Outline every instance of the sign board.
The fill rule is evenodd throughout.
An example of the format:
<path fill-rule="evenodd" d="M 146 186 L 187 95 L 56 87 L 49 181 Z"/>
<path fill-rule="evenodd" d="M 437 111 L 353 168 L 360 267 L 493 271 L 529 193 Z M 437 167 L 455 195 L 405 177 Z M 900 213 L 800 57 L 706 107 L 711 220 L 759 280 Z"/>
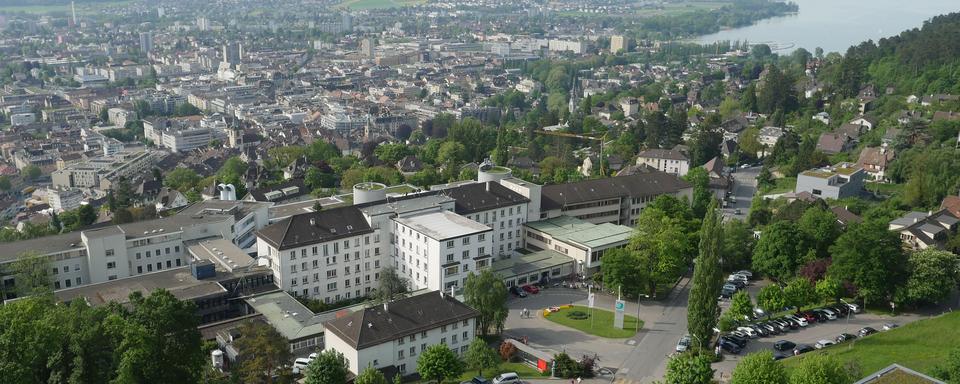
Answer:
<path fill-rule="evenodd" d="M 594 309 L 595 298 L 595 294 L 593 293 L 589 293 L 588 296 L 588 307 L 592 309 L 593 307 Z"/>
<path fill-rule="evenodd" d="M 618 329 L 623 329 L 624 325 L 624 318 L 625 302 L 622 300 L 617 300 L 615 304 L 615 310 L 614 327 Z"/>

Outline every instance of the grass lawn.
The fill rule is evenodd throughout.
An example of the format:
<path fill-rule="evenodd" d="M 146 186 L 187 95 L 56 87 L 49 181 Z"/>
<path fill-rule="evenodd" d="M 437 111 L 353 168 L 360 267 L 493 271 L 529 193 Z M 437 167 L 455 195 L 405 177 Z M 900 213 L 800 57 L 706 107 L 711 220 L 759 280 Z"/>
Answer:
<path fill-rule="evenodd" d="M 15 13 L 20 12 L 36 14 L 47 14 L 56 13 L 67 14 L 71 12 L 71 8 L 69 4 L 62 4 L 58 5 L 35 5 L 13 6 L 0 5 L 0 13 Z M 100 13 L 104 8 L 108 8 L 114 6 L 121 6 L 130 4 L 133 0 L 120 0 L 116 1 L 111 1 L 91 3 L 76 4 L 76 10 L 78 15 L 87 15 Z"/>
<path fill-rule="evenodd" d="M 951 350 L 960 346 L 960 316 L 960 312 L 953 312 L 935 318 L 918 321 L 892 330 L 869 336 L 851 343 L 846 343 L 830 347 L 826 349 L 810 353 L 821 353 L 835 356 L 844 364 L 857 361 L 864 375 L 874 372 L 891 364 L 896 363 L 921 372 L 929 374 L 932 368 L 944 362 Z M 798 364 L 802 356 L 782 360 L 788 369 Z"/>
<path fill-rule="evenodd" d="M 414 192 L 416 189 L 409 185 L 405 184 L 398 184 L 400 185 L 391 186 L 385 189 L 387 193 L 393 193 L 402 194 L 407 193 Z"/>
<path fill-rule="evenodd" d="M 632 316 L 624 315 L 624 329 L 618 329 L 613 327 L 614 313 L 610 311 L 595 308 L 591 310 L 590 308 L 582 306 L 572 306 L 550 314 L 546 318 L 550 321 L 593 335 L 608 338 L 626 338 L 634 336 L 638 329 L 642 328 L 643 322 Z M 583 319 L 575 319 L 568 316 L 570 313 L 577 311 L 593 315 Z"/>
<path fill-rule="evenodd" d="M 883 183 L 871 182 L 867 182 L 865 188 L 867 190 L 873 192 L 877 192 L 882 195 L 887 195 L 887 196 L 899 193 L 904 189 L 904 184 Z"/>
<path fill-rule="evenodd" d="M 779 194 L 791 192 L 795 189 L 797 180 L 796 177 L 782 177 L 784 178 L 775 179 L 775 184 L 771 190 L 766 193 L 768 194 Z"/>
<path fill-rule="evenodd" d="M 549 376 L 539 372 L 538 370 L 527 364 L 523 363 L 504 362 L 498 367 L 492 370 L 484 370 L 482 377 L 489 379 L 491 379 L 502 373 L 511 372 L 515 372 L 522 378 L 526 379 L 544 377 Z M 467 370 L 455 381 L 448 381 L 451 383 L 458 383 L 469 380 L 474 377 L 479 375 L 478 371 L 474 370 Z"/>

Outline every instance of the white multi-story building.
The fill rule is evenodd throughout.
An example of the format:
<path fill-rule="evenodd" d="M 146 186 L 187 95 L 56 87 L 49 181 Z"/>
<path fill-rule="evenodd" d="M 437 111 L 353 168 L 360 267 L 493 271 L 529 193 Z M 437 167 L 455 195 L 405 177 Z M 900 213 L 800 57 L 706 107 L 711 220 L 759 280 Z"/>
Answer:
<path fill-rule="evenodd" d="M 257 232 L 257 246 L 258 256 L 268 258 L 274 275 L 274 280 L 281 289 L 303 296 L 316 298 L 328 303 L 365 296 L 378 287 L 384 250 L 380 237 L 368 223 L 360 210 L 353 206 L 350 206 L 291 216 Z"/>
<path fill-rule="evenodd" d="M 454 287 L 463 287 L 469 273 L 489 266 L 492 261 L 490 254 L 492 247 L 492 232 L 491 228 L 450 211 L 442 211 L 415 216 L 394 219 L 394 264 L 401 275 L 406 275 L 414 289 L 424 289 L 439 290 Z"/>
<path fill-rule="evenodd" d="M 10 115 L 11 126 L 21 126 L 30 124 L 36 122 L 36 115 L 33 113 L 19 113 Z"/>
<path fill-rule="evenodd" d="M 178 214 L 170 217 L 111 226 L 77 232 L 22 241 L 0 244 L 0 269 L 14 262 L 22 255 L 29 252 L 48 257 L 51 270 L 50 276 L 54 290 L 130 277 L 183 266 L 190 262 L 186 250 L 189 242 L 204 239 L 224 238 L 235 244 L 244 237 L 249 238 L 254 230 L 266 225 L 268 203 L 229 201 L 207 201 L 194 204 Z M 15 276 L 0 277 L 7 299 L 15 297 Z"/>
<path fill-rule="evenodd" d="M 637 161 L 637 165 L 645 165 L 660 171 L 679 176 L 685 176 L 690 168 L 690 160 L 684 153 L 675 150 L 657 149 L 648 149 L 638 154 Z"/>
<path fill-rule="evenodd" d="M 104 190 L 109 189 L 112 184 L 121 177 L 130 177 L 142 174 L 152 168 L 164 155 L 161 151 L 149 150 L 131 150 L 118 152 L 112 155 L 93 158 L 77 163 L 69 165 L 62 169 L 52 172 L 51 176 L 53 186 L 65 188 L 99 188 Z"/>
<path fill-rule="evenodd" d="M 462 185 L 458 187 L 443 190 L 443 194 L 451 197 L 456 201 L 455 212 L 466 217 L 491 228 L 492 245 L 490 249 L 490 254 L 498 256 L 511 256 L 513 251 L 523 247 L 522 225 L 527 219 L 529 199 L 509 189 L 500 183 L 492 181 Z"/>
<path fill-rule="evenodd" d="M 60 212 L 74 210 L 80 207 L 83 197 L 82 190 L 74 189 L 51 188 L 47 190 L 47 197 L 48 203 L 53 210 L 58 213 Z"/>
<path fill-rule="evenodd" d="M 325 323 L 324 344 L 326 349 L 336 351 L 343 354 L 350 372 L 357 374 L 368 367 L 377 369 L 393 367 L 403 376 L 416 371 L 419 357 L 428 348 L 435 345 L 445 345 L 459 355 L 463 355 L 475 336 L 476 320 L 479 314 L 476 310 L 441 292 L 426 293 L 402 299 L 380 306 L 369 307 Z"/>

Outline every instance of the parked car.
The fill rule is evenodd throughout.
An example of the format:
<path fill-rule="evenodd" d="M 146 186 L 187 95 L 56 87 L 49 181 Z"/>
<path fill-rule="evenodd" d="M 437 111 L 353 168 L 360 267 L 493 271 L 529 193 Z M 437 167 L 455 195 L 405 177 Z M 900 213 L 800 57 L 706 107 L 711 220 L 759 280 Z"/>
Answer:
<path fill-rule="evenodd" d="M 838 313 L 839 316 L 847 316 L 850 311 L 849 307 L 845 305 L 834 305 L 827 307 L 827 308 L 834 311 Z"/>
<path fill-rule="evenodd" d="M 719 337 L 722 340 L 726 340 L 732 342 L 742 348 L 746 346 L 748 342 L 748 340 L 744 338 L 730 334 Z"/>
<path fill-rule="evenodd" d="M 796 346 L 796 344 L 792 342 L 785 340 L 779 340 L 781 341 L 777 341 L 774 345 L 773 348 L 778 351 L 789 351 L 793 350 Z"/>
<path fill-rule="evenodd" d="M 816 319 L 817 322 L 822 322 L 820 323 L 826 322 L 830 319 L 829 318 L 824 312 L 815 309 L 815 310 L 810 311 Z"/>
<path fill-rule="evenodd" d="M 490 381 L 480 376 L 475 376 L 470 380 L 461 382 L 461 384 L 490 384 Z"/>
<path fill-rule="evenodd" d="M 790 316 L 799 326 L 804 327 L 808 327 L 809 323 L 805 317 L 796 315 L 792 315 Z"/>
<path fill-rule="evenodd" d="M 516 286 L 511 286 L 509 289 L 510 293 L 517 297 L 526 297 L 527 295 L 525 291 Z"/>
<path fill-rule="evenodd" d="M 736 287 L 736 290 L 741 290 L 745 288 L 747 284 L 742 281 L 736 280 L 728 280 L 725 285 L 732 285 Z"/>
<path fill-rule="evenodd" d="M 681 353 L 686 351 L 689 349 L 691 342 L 691 338 L 689 335 L 685 335 L 679 339 L 675 348 L 676 352 Z"/>
<path fill-rule="evenodd" d="M 755 330 L 760 337 L 765 337 L 769 335 L 770 331 L 766 328 L 756 324 L 750 324 L 747 326 Z"/>
<path fill-rule="evenodd" d="M 525 291 L 532 294 L 538 294 L 539 292 L 539 288 L 534 285 L 526 285 L 521 288 Z"/>
<path fill-rule="evenodd" d="M 817 322 L 817 317 L 814 312 L 807 310 L 809 311 L 800 312 L 796 315 L 801 316 L 811 324 Z"/>
<path fill-rule="evenodd" d="M 746 276 L 737 274 L 732 274 L 728 276 L 727 280 L 740 281 L 746 283 L 748 282 L 748 278 Z"/>
<path fill-rule="evenodd" d="M 834 345 L 836 343 L 832 340 L 826 339 L 821 339 L 815 344 L 815 348 L 818 349 L 822 349 L 828 346 Z"/>
<path fill-rule="evenodd" d="M 838 313 L 828 308 L 820 308 L 819 310 L 827 316 L 828 320 L 834 320 L 838 319 L 839 315 Z"/>
<path fill-rule="evenodd" d="M 773 360 L 777 361 L 780 360 L 784 359 L 791 356 L 792 355 L 781 352 L 775 352 L 773 355 Z"/>
<path fill-rule="evenodd" d="M 850 340 L 854 339 L 858 336 L 852 334 L 846 333 L 842 333 L 842 334 L 838 336 L 835 340 L 837 343 L 841 343 Z"/>
<path fill-rule="evenodd" d="M 759 337 L 759 333 L 754 328 L 746 326 L 742 326 L 735 329 L 740 332 L 751 338 L 755 338 Z"/>
<path fill-rule="evenodd" d="M 499 375 L 493 379 L 493 384 L 521 384 L 522 382 L 517 373 L 511 372 L 507 373 L 503 373 Z"/>
<path fill-rule="evenodd" d="M 883 324 L 882 328 L 884 331 L 888 331 L 898 327 L 899 325 L 895 323 L 887 323 Z"/>
<path fill-rule="evenodd" d="M 843 304 L 847 306 L 852 311 L 856 314 L 861 312 L 861 308 L 858 304 L 852 303 L 843 302 Z"/>
<path fill-rule="evenodd" d="M 859 337 L 864 337 L 878 332 L 877 330 L 871 327 L 863 327 L 865 328 L 861 328 L 858 332 Z"/>
<path fill-rule="evenodd" d="M 753 274 L 751 271 L 747 270 L 741 270 L 736 272 L 735 273 L 735 274 L 742 275 L 748 278 L 748 279 L 752 279 L 753 278 Z"/>
<path fill-rule="evenodd" d="M 310 364 L 311 360 L 308 358 L 297 358 L 294 362 L 293 367 L 292 369 L 294 374 L 299 374 L 304 371 L 305 371 L 308 365 Z"/>
<path fill-rule="evenodd" d="M 794 351 L 794 355 L 798 355 L 815 350 L 812 346 L 803 344 L 805 345 L 800 345 L 795 348 L 794 347 L 793 353 Z"/>
<path fill-rule="evenodd" d="M 728 340 L 721 338 L 719 341 L 719 345 L 722 350 L 728 353 L 735 354 L 739 354 L 742 348 L 736 344 Z"/>
<path fill-rule="evenodd" d="M 763 327 L 768 330 L 768 334 L 771 335 L 778 335 L 783 332 L 781 332 L 778 327 L 775 327 L 774 325 L 767 323 L 760 323 L 759 325 Z"/>
<path fill-rule="evenodd" d="M 734 212 L 735 215 L 742 215 L 742 210 L 740 208 L 736 208 Z"/>

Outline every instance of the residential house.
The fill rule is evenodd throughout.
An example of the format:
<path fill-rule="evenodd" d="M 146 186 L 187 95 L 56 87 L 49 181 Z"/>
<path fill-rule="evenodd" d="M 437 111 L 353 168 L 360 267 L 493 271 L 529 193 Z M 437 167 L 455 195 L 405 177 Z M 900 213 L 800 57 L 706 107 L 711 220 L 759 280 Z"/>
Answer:
<path fill-rule="evenodd" d="M 819 112 L 812 117 L 813 120 L 816 120 L 821 122 L 826 125 L 829 125 L 831 120 L 829 113 L 825 112 Z"/>
<path fill-rule="evenodd" d="M 837 221 L 841 226 L 845 227 L 851 224 L 856 223 L 862 222 L 862 218 L 859 216 L 851 212 L 845 207 L 836 206 L 829 209 L 833 212 L 837 219 Z"/>
<path fill-rule="evenodd" d="M 933 122 L 944 121 L 948 121 L 952 122 L 956 121 L 960 121 L 960 113 L 951 111 L 935 111 L 932 120 Z"/>
<path fill-rule="evenodd" d="M 853 125 L 860 126 L 862 131 L 869 131 L 876 127 L 876 123 L 877 123 L 875 118 L 869 116 L 865 116 L 861 115 L 847 123 Z"/>
<path fill-rule="evenodd" d="M 890 222 L 889 230 L 898 232 L 905 248 L 913 250 L 921 250 L 931 248 L 942 249 L 950 236 L 956 233 L 957 225 L 960 220 L 947 209 L 934 212 L 909 212 L 903 216 Z"/>
<path fill-rule="evenodd" d="M 857 164 L 864 169 L 868 176 L 877 181 L 888 181 L 886 171 L 895 158 L 895 150 L 886 148 L 888 146 L 882 146 L 878 147 L 872 147 L 864 148 L 861 152 Z"/>
<path fill-rule="evenodd" d="M 167 187 L 163 187 L 156 196 L 155 201 L 155 205 L 157 212 L 161 212 L 184 207 L 188 205 L 188 200 L 182 193 L 174 189 Z"/>
<path fill-rule="evenodd" d="M 955 217 L 960 217 L 960 196 L 954 195 L 949 195 L 944 198 L 941 203 L 940 208 L 945 209 L 952 213 Z"/>
<path fill-rule="evenodd" d="M 645 165 L 662 172 L 680 176 L 686 175 L 689 170 L 690 165 L 690 161 L 687 155 L 681 151 L 662 149 L 648 149 L 639 153 L 637 159 L 637 165 Z"/>
<path fill-rule="evenodd" d="M 409 176 L 423 169 L 423 164 L 420 159 L 413 155 L 408 155 L 399 160 L 396 165 L 397 169 L 405 176 Z"/>
<path fill-rule="evenodd" d="M 731 189 L 733 185 L 732 179 L 726 171 L 726 167 L 721 157 L 714 157 L 703 166 L 707 171 L 709 178 L 709 186 L 711 191 L 713 192 L 717 199 L 723 200 Z"/>
<path fill-rule="evenodd" d="M 839 154 L 837 153 L 845 152 L 851 149 L 855 146 L 855 142 L 847 135 L 839 133 L 822 133 L 819 138 L 816 147 L 816 149 L 828 155 Z"/>
<path fill-rule="evenodd" d="M 772 150 L 781 137 L 783 137 L 784 133 L 784 129 L 779 127 L 768 126 L 760 129 L 757 139 L 759 143 L 769 150 Z M 758 157 L 762 154 L 757 154 Z"/>
<path fill-rule="evenodd" d="M 808 192 L 817 197 L 824 199 L 828 198 L 837 199 L 859 195 L 864 187 L 865 172 L 859 165 L 847 162 L 842 162 L 831 166 L 808 170 L 800 173 L 797 178 L 795 193 Z"/>

